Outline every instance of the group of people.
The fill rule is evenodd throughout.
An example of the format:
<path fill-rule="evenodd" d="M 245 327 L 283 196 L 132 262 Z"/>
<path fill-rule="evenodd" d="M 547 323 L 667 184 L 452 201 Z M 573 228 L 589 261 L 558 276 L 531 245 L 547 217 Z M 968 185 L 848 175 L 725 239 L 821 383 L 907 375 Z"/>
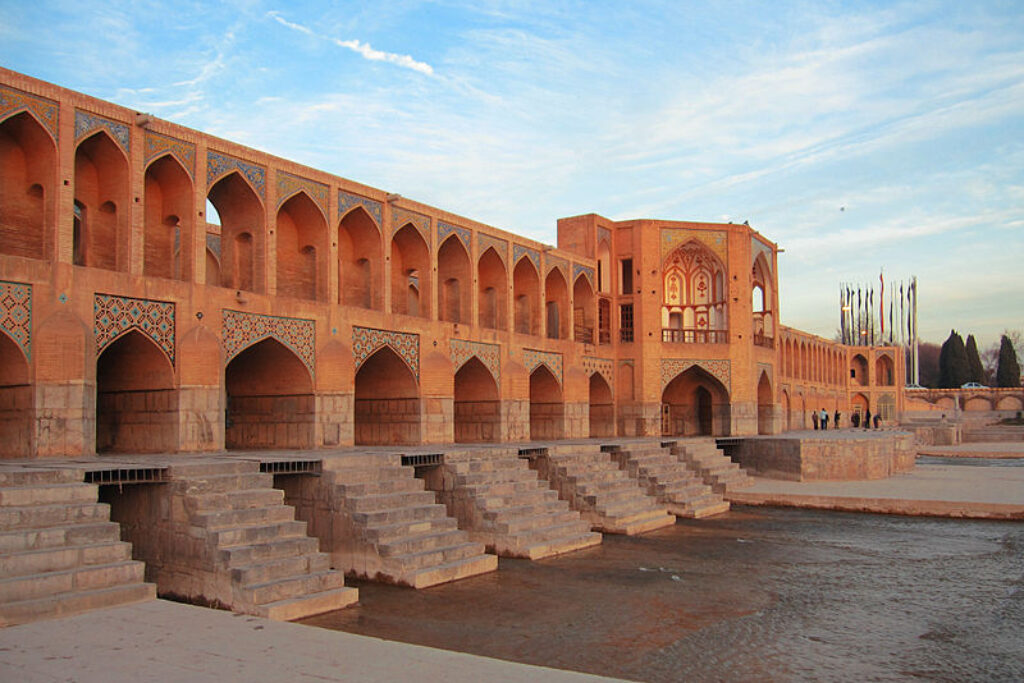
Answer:
<path fill-rule="evenodd" d="M 881 420 L 879 415 L 872 415 L 870 410 L 866 410 L 863 419 L 858 411 L 852 415 L 851 422 L 854 429 L 860 428 L 863 423 L 863 429 L 867 430 L 872 428 L 879 429 Z M 811 416 L 814 430 L 828 430 L 829 426 L 829 414 L 824 408 L 819 411 L 812 411 Z M 832 417 L 833 429 L 839 429 L 841 414 L 837 409 Z"/>

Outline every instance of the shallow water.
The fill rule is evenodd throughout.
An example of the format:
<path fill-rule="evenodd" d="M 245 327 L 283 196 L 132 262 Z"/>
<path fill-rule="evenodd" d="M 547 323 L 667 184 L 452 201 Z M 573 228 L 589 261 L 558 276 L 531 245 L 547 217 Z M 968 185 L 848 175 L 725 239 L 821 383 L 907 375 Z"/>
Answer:
<path fill-rule="evenodd" d="M 916 518 L 739 507 L 729 514 L 708 520 L 679 522 L 675 527 L 632 538 L 607 535 L 602 546 L 543 561 L 501 560 L 499 572 L 421 591 L 363 583 L 358 606 L 308 619 L 304 623 L 360 634 L 517 661 L 643 681 L 717 680 L 770 681 L 807 680 L 891 681 L 912 680 L 1024 681 L 1024 524 Z"/>
<path fill-rule="evenodd" d="M 919 456 L 915 459 L 917 464 L 941 465 L 972 466 L 985 467 L 1024 467 L 1024 458 L 984 458 L 962 457 Z"/>

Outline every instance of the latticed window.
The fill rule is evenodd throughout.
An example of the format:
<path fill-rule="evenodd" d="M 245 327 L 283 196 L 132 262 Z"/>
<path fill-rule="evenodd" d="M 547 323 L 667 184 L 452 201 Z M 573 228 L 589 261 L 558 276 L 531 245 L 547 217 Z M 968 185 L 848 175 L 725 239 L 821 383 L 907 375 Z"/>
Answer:
<path fill-rule="evenodd" d="M 693 240 L 679 247 L 668 256 L 663 265 L 664 296 L 662 321 L 663 341 L 691 343 L 728 343 L 727 298 L 725 268 L 714 254 L 703 245 Z"/>
<path fill-rule="evenodd" d="M 620 341 L 625 342 L 634 342 L 634 336 L 633 304 L 620 304 Z"/>

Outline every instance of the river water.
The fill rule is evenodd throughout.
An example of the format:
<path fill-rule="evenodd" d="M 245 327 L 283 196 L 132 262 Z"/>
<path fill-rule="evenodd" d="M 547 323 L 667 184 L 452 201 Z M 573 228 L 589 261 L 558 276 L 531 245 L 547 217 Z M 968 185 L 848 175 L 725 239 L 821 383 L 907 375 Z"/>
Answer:
<path fill-rule="evenodd" d="M 673 527 L 633 538 L 607 535 L 600 547 L 542 561 L 501 560 L 498 572 L 420 591 L 362 582 L 359 606 L 304 620 L 305 624 L 527 663 L 643 681 L 779 681 L 802 680 L 855 681 L 1024 681 L 1024 523 L 971 521 L 742 507 L 710 520 L 680 521 Z"/>

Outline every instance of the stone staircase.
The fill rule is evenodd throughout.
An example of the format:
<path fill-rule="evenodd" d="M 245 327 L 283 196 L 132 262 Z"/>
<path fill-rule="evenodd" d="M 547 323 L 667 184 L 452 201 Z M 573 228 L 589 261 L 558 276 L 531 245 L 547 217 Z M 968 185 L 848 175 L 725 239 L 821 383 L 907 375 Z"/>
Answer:
<path fill-rule="evenodd" d="M 687 439 L 676 441 L 671 450 L 717 494 L 724 495 L 728 491 L 753 485 L 754 481 L 739 465 L 727 457 L 717 447 L 714 439 Z"/>
<path fill-rule="evenodd" d="M 532 464 L 562 499 L 568 501 L 571 508 L 578 511 L 584 520 L 590 523 L 592 529 L 606 533 L 633 535 L 675 524 L 675 516 L 667 512 L 666 506 L 645 493 L 636 480 L 620 468 L 608 453 L 602 452 L 598 444 L 561 444 L 549 446 L 544 456 L 536 458 Z"/>
<path fill-rule="evenodd" d="M 485 545 L 470 539 L 466 532 L 459 530 L 455 519 L 447 516 L 445 506 L 437 503 L 434 492 L 425 490 L 423 481 L 415 478 L 413 468 L 401 466 L 401 456 L 394 454 L 354 454 L 325 459 L 322 476 L 302 483 L 289 497 L 294 500 L 301 517 L 309 519 L 313 533 L 320 538 L 334 565 L 350 575 L 417 588 L 423 588 L 497 570 L 497 556 L 485 553 Z"/>
<path fill-rule="evenodd" d="M 283 503 L 283 492 L 273 487 L 273 476 L 259 472 L 259 462 L 236 460 L 170 466 L 166 495 L 170 497 L 171 525 L 157 541 L 163 546 L 150 549 L 161 559 L 148 562 L 156 568 L 160 592 L 188 600 L 278 620 L 290 620 L 342 608 L 358 601 L 358 590 L 344 585 L 344 574 L 331 569 L 329 555 L 320 552 L 318 540 L 307 535 L 306 523 L 295 519 L 295 510 Z"/>
<path fill-rule="evenodd" d="M 143 582 L 144 564 L 131 558 L 131 545 L 121 541 L 119 526 L 110 520 L 110 506 L 98 502 L 98 486 L 84 483 L 82 472 L 71 469 L 0 469 L 0 626 L 7 626 L 155 598 L 155 586 Z"/>
<path fill-rule="evenodd" d="M 489 551 L 501 556 L 531 559 L 538 559 L 574 551 L 602 543 L 602 534 L 591 531 L 591 525 L 582 519 L 580 513 L 572 509 L 530 469 L 527 461 L 518 457 L 517 449 L 485 449 L 478 451 L 445 453 L 445 464 L 428 472 L 425 479 L 429 488 L 437 492 L 438 500 L 445 504 L 449 514 L 457 519 L 460 527 L 469 533 L 469 537 L 484 544 Z"/>
<path fill-rule="evenodd" d="M 610 454 L 624 472 L 638 481 L 647 494 L 666 506 L 669 512 L 679 517 L 700 518 L 727 512 L 731 505 L 701 479 L 700 475 L 688 469 L 668 447 L 664 447 L 658 442 L 627 444 Z"/>

